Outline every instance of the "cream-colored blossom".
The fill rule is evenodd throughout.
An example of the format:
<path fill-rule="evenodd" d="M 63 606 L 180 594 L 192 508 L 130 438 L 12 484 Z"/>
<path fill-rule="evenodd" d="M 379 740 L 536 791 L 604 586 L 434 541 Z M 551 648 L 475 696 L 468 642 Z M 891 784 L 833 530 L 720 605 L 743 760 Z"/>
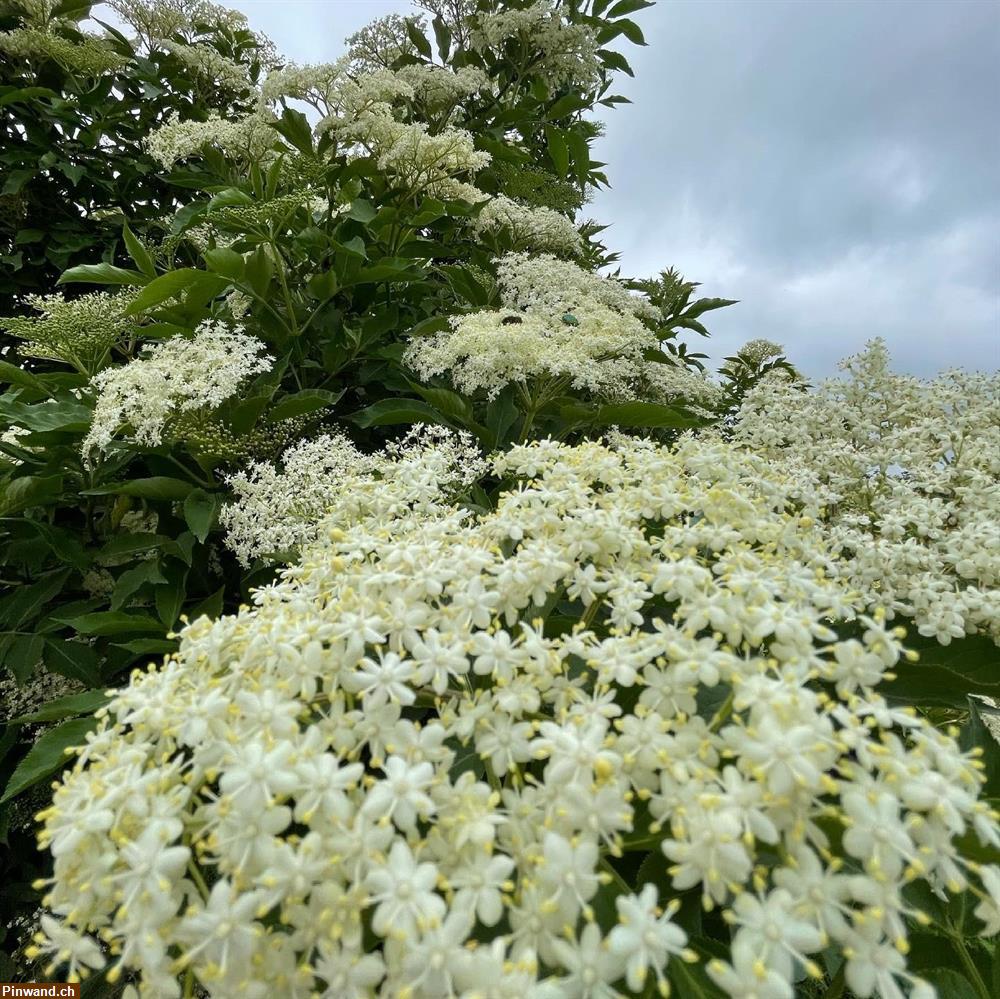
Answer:
<path fill-rule="evenodd" d="M 231 329 L 223 323 L 207 321 L 199 326 L 191 338 L 177 336 L 148 348 L 146 355 L 122 366 L 105 369 L 92 379 L 91 386 L 97 393 L 92 426 L 81 445 L 85 457 L 93 448 L 106 449 L 124 425 L 130 429 L 130 438 L 141 445 L 154 446 L 161 442 L 164 428 L 172 416 L 189 411 L 214 408 L 233 395 L 248 377 L 271 369 L 273 358 L 263 355 L 264 344 L 238 327 Z"/>
<path fill-rule="evenodd" d="M 298 561 L 236 614 L 186 626 L 177 653 L 120 689 L 40 818 L 54 865 L 44 904 L 52 911 L 32 952 L 49 960 L 48 971 L 103 961 L 93 939 L 100 934 L 113 975 L 129 972 L 147 995 L 176 995 L 178 967 L 209 995 L 388 995 L 430 999 L 491 989 L 498 995 L 609 996 L 671 977 L 671 963 L 694 959 L 668 899 L 689 890 L 734 926 L 733 944 L 707 970 L 727 995 L 792 995 L 794 978 L 825 955 L 845 958 L 847 979 L 860 988 L 876 973 L 883 993 L 922 987 L 907 966 L 911 884 L 943 894 L 995 892 L 995 872 L 974 862 L 982 845 L 1000 847 L 997 815 L 980 795 L 980 761 L 920 715 L 891 707 L 874 688 L 904 655 L 900 636 L 850 583 L 822 524 L 801 517 L 794 478 L 738 446 L 686 437 L 673 450 L 630 439 L 569 447 L 547 440 L 495 457 L 491 474 L 510 483 L 493 508 L 477 513 L 440 501 L 326 520 Z M 639 842 L 648 855 L 628 896 L 614 884 L 615 858 Z M 853 624 L 859 637 L 840 638 L 838 625 Z M 615 910 L 618 926 L 594 915 Z M 978 908 L 991 932 L 994 911 Z"/>
<path fill-rule="evenodd" d="M 521 204 L 503 195 L 499 195 L 490 199 L 473 221 L 473 230 L 478 233 L 505 231 L 513 241 L 515 250 L 524 250 L 570 257 L 580 254 L 583 247 L 582 237 L 573 222 L 561 213 L 547 207 L 532 207 Z"/>
<path fill-rule="evenodd" d="M 1000 375 L 948 371 L 927 382 L 891 372 L 886 344 L 876 339 L 860 354 L 842 363 L 847 379 L 829 379 L 810 392 L 784 378 L 766 377 L 745 401 L 735 428 L 735 440 L 786 469 L 821 510 L 832 540 L 849 558 L 854 586 L 877 594 L 891 613 L 915 617 L 921 633 L 946 643 L 972 632 L 986 632 L 1000 642 L 1000 527 L 996 524 L 1000 484 Z"/>
<path fill-rule="evenodd" d="M 224 507 L 220 521 L 227 530 L 226 543 L 247 566 L 257 556 L 293 550 L 315 538 L 320 523 L 352 523 L 365 518 L 374 524 L 384 518 L 397 516 L 402 509 L 429 511 L 446 496 L 475 481 L 485 468 L 468 434 L 458 434 L 436 427 L 417 426 L 408 436 L 375 455 L 362 454 L 344 435 L 324 435 L 288 449 L 281 458 L 281 470 L 269 463 L 256 462 L 228 479 L 237 501 Z"/>
<path fill-rule="evenodd" d="M 146 149 L 167 170 L 179 161 L 198 154 L 207 145 L 213 145 L 227 155 L 248 163 L 263 156 L 268 148 L 277 140 L 277 134 L 270 126 L 271 117 L 264 113 L 254 113 L 238 119 L 223 119 L 214 110 L 205 121 L 181 120 L 176 110 L 163 124 L 149 133 L 146 138 Z"/>

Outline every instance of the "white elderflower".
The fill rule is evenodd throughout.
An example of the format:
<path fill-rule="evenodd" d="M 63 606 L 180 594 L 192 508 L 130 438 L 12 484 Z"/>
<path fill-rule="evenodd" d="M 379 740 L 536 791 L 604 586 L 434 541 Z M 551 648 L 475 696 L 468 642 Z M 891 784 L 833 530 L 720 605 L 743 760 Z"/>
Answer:
<path fill-rule="evenodd" d="M 518 383 L 536 407 L 540 400 L 529 384 L 547 384 L 546 395 L 556 395 L 567 386 L 613 397 L 629 396 L 639 374 L 643 352 L 659 345 L 655 335 L 637 318 L 646 304 L 612 279 L 606 279 L 548 255 L 533 258 L 520 254 L 508 254 L 497 263 L 503 309 L 455 317 L 449 330 L 412 340 L 403 360 L 425 379 L 448 372 L 456 386 L 468 395 L 483 389 L 493 399 L 507 383 Z"/>
<path fill-rule="evenodd" d="M 217 407 L 253 375 L 270 370 L 272 358 L 263 354 L 264 344 L 238 327 L 231 329 L 222 323 L 206 321 L 197 328 L 192 338 L 175 337 L 150 347 L 145 355 L 123 366 L 105 369 L 92 379 L 91 386 L 97 393 L 93 421 L 81 449 L 85 456 L 94 448 L 106 449 L 124 425 L 138 444 L 152 446 L 159 444 L 170 418 L 180 413 Z"/>
<path fill-rule="evenodd" d="M 610 933 L 608 940 L 611 951 L 626 960 L 626 980 L 629 988 L 636 992 L 642 992 L 650 968 L 655 973 L 661 993 L 665 994 L 670 990 L 663 972 L 671 956 L 679 956 L 688 961 L 695 957 L 686 947 L 688 935 L 679 927 L 670 922 L 670 916 L 676 911 L 677 905 L 665 913 L 657 907 L 657 888 L 647 884 L 639 895 L 621 896 L 616 900 L 619 923 Z"/>
<path fill-rule="evenodd" d="M 899 615 L 914 619 L 919 634 L 945 644 L 969 634 L 985 633 L 1000 643 L 997 609 L 1000 580 L 1000 535 L 996 515 L 996 494 L 1000 463 L 1000 375 L 946 371 L 930 382 L 891 373 L 885 343 L 874 339 L 862 353 L 841 363 L 846 378 L 827 380 L 810 392 L 784 378 L 766 378 L 747 396 L 734 429 L 735 440 L 776 463 L 795 485 L 811 516 L 822 518 L 834 543 L 844 557 L 850 585 L 872 595 L 892 617 Z M 757 357 L 772 353 L 777 346 L 765 341 L 746 345 Z"/>
<path fill-rule="evenodd" d="M 582 237 L 573 222 L 564 215 L 550 208 L 525 206 L 503 195 L 499 195 L 490 199 L 473 220 L 472 227 L 477 234 L 505 231 L 514 243 L 514 249 L 548 253 L 569 257 L 578 255 L 582 250 L 583 244 Z"/>
<path fill-rule="evenodd" d="M 354 513 L 324 514 L 294 562 L 235 614 L 188 624 L 175 653 L 117 690 L 40 818 L 40 844 L 52 855 L 47 952 L 58 962 L 101 963 L 88 942 L 98 933 L 116 975 L 128 973 L 149 994 L 175 994 L 177 971 L 214 999 L 240 995 L 368 996 L 372 990 L 424 999 L 448 994 L 561 999 L 642 994 L 676 977 L 670 961 L 695 959 L 673 917 L 679 893 L 689 891 L 732 923 L 731 940 L 706 972 L 730 998 L 790 999 L 820 950 L 844 962 L 848 987 L 859 996 L 932 994 L 910 971 L 911 886 L 973 903 L 987 934 L 995 931 L 999 877 L 975 858 L 1000 844 L 1000 818 L 982 794 L 982 761 L 921 715 L 892 706 L 871 685 L 904 656 L 905 645 L 859 588 L 821 519 L 802 516 L 801 482 L 739 445 L 686 435 L 669 448 L 619 434 L 611 444 L 539 442 L 492 456 L 488 474 L 507 484 L 492 508 L 475 513 L 430 488 L 435 466 L 414 461 L 423 499 L 397 501 L 393 477 L 359 476 L 341 492 L 370 492 Z M 410 452 L 406 443 L 387 448 L 390 470 Z M 848 670 L 842 694 L 830 680 Z"/>
<path fill-rule="evenodd" d="M 164 169 L 169 169 L 177 162 L 199 154 L 206 145 L 214 146 L 226 155 L 247 163 L 263 158 L 267 150 L 277 140 L 277 134 L 270 126 L 270 116 L 260 111 L 237 119 L 223 119 L 213 110 L 205 121 L 181 120 L 176 110 L 166 121 L 146 136 L 146 147 L 151 157 L 161 163 Z"/>
<path fill-rule="evenodd" d="M 429 515 L 479 476 L 484 463 L 470 435 L 418 424 L 406 435 L 377 455 L 364 455 L 342 434 L 329 434 L 291 447 L 282 456 L 280 469 L 266 462 L 252 462 L 247 470 L 231 475 L 229 482 L 237 501 L 224 507 L 220 520 L 227 531 L 226 543 L 245 565 L 261 555 L 290 551 L 317 537 L 324 522 L 336 526 L 361 520 L 377 522 L 416 512 Z"/>

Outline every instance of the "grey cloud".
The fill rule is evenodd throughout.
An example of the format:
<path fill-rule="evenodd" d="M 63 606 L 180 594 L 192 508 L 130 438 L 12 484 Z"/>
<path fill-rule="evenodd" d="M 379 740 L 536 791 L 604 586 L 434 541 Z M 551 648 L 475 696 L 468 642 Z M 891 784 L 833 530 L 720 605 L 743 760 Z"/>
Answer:
<path fill-rule="evenodd" d="M 872 335 L 886 336 L 901 368 L 925 375 L 950 364 L 984 368 L 1000 364 L 1000 130 L 1000 14 L 993 4 L 955 1 L 747 2 L 674 0 L 642 13 L 649 48 L 629 52 L 637 76 L 620 89 L 636 103 L 609 114 L 600 150 L 615 189 L 595 197 L 593 213 L 614 223 L 609 240 L 623 251 L 623 271 L 642 274 L 672 263 L 710 294 L 742 299 L 740 305 L 711 315 L 710 353 L 717 359 L 750 337 L 765 336 L 785 343 L 794 359 L 811 375 L 831 373 L 838 358 L 861 348 Z"/>

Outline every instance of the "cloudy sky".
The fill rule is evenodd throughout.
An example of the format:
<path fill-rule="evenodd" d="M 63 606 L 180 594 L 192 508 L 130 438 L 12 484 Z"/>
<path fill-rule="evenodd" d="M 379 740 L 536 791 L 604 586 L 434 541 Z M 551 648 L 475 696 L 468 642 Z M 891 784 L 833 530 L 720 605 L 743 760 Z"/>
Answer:
<path fill-rule="evenodd" d="M 834 373 L 837 361 L 876 334 L 887 338 L 899 369 L 923 376 L 950 365 L 989 369 L 1000 366 L 1000 10 L 995 0 L 662 0 L 638 16 L 649 45 L 627 51 L 637 76 L 617 88 L 634 102 L 606 113 L 607 131 L 595 154 L 606 163 L 613 190 L 600 192 L 586 211 L 612 226 L 608 243 L 621 252 L 623 273 L 643 277 L 671 265 L 702 285 L 701 294 L 739 299 L 741 304 L 709 315 L 713 338 L 701 347 L 717 360 L 754 336 L 778 340 L 810 376 Z M 288 57 L 301 62 L 331 59 L 340 53 L 343 38 L 374 17 L 412 8 L 403 0 L 232 0 Z"/>

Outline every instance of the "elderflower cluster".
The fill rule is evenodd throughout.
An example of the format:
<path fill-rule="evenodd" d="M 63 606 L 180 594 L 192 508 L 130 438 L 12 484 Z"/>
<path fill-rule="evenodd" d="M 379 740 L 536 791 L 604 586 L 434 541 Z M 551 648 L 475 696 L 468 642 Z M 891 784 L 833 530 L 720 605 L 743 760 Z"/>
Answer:
<path fill-rule="evenodd" d="M 508 254 L 497 263 L 502 309 L 452 317 L 449 329 L 431 336 L 413 338 L 403 360 L 425 380 L 447 372 L 456 386 L 468 395 L 482 389 L 492 399 L 508 384 L 544 383 L 547 395 L 557 395 L 568 386 L 612 398 L 633 397 L 642 368 L 642 352 L 659 346 L 655 336 L 638 317 L 646 314 L 648 303 L 630 293 L 619 283 L 548 255 L 532 257 L 522 254 Z"/>
<path fill-rule="evenodd" d="M 686 403 L 695 411 L 707 416 L 714 415 L 724 398 L 723 390 L 703 372 L 675 363 L 645 362 L 640 371 L 638 397 L 644 400 L 661 404 L 682 401 Z"/>
<path fill-rule="evenodd" d="M 394 119 L 387 106 L 363 112 L 353 121 L 343 127 L 341 133 L 345 138 L 357 142 L 375 157 L 378 168 L 391 176 L 398 185 L 412 192 L 424 192 L 432 197 L 445 190 L 456 176 L 473 174 L 490 164 L 490 153 L 476 149 L 473 136 L 465 130 L 448 127 L 432 135 L 425 123 L 403 123 Z"/>
<path fill-rule="evenodd" d="M 181 120 L 175 110 L 164 123 L 146 136 L 146 149 L 167 170 L 179 161 L 198 154 L 207 145 L 213 145 L 227 155 L 250 162 L 261 159 L 278 136 L 270 126 L 270 117 L 264 113 L 255 113 L 236 119 L 223 119 L 213 110 L 206 121 Z"/>
<path fill-rule="evenodd" d="M 532 207 L 521 204 L 503 195 L 499 195 L 490 199 L 471 223 L 476 234 L 506 232 L 514 244 L 514 249 L 548 253 L 560 256 L 576 256 L 581 253 L 583 244 L 582 237 L 573 222 L 561 213 L 546 207 Z"/>
<path fill-rule="evenodd" d="M 117 52 L 99 36 L 84 34 L 78 38 L 71 39 L 46 30 L 34 28 L 16 28 L 9 31 L 0 32 L 0 51 L 8 56 L 36 61 L 52 60 L 58 63 L 67 71 L 97 76 L 111 72 L 124 66 L 129 59 Z"/>
<path fill-rule="evenodd" d="M 250 565 L 253 559 L 267 554 L 286 553 L 314 540 L 321 522 L 335 524 L 392 519 L 405 509 L 427 513 L 437 508 L 443 495 L 448 497 L 477 480 L 485 469 L 470 436 L 419 424 L 402 441 L 390 443 L 380 454 L 364 455 L 342 434 L 329 434 L 295 445 L 282 455 L 280 470 L 271 463 L 256 462 L 228 479 L 237 500 L 223 508 L 220 521 L 227 530 L 226 543 L 244 565 Z"/>
<path fill-rule="evenodd" d="M 218 25 L 231 30 L 245 28 L 247 23 L 245 15 L 238 11 L 202 0 L 106 0 L 109 6 L 149 44 L 156 39 L 168 38 L 177 34 L 186 35 L 196 30 L 196 24 Z"/>
<path fill-rule="evenodd" d="M 1000 493 L 1000 375 L 947 371 L 929 382 L 891 373 L 885 343 L 876 339 L 861 353 L 840 365 L 849 378 L 828 380 L 810 392 L 785 378 L 766 378 L 747 397 L 735 429 L 735 440 L 787 469 L 821 508 L 832 540 L 851 562 L 853 585 L 875 593 L 890 612 L 915 618 L 920 634 L 943 643 L 980 631 L 1000 642 L 1000 527 L 997 522 L 997 498 Z"/>
<path fill-rule="evenodd" d="M 238 327 L 231 329 L 222 322 L 204 321 L 190 338 L 177 336 L 148 348 L 146 355 L 122 366 L 107 368 L 90 381 L 97 394 L 92 424 L 82 444 L 82 452 L 86 457 L 93 448 L 106 449 L 123 426 L 129 427 L 131 438 L 141 445 L 156 446 L 162 441 L 164 429 L 171 417 L 190 411 L 215 408 L 237 391 L 249 376 L 270 370 L 274 358 L 263 354 L 264 344 Z"/>
<path fill-rule="evenodd" d="M 820 952 L 844 957 L 847 985 L 858 998 L 935 994 L 907 969 L 907 918 L 919 916 L 907 885 L 925 885 L 938 894 L 965 893 L 988 934 L 1000 929 L 1000 868 L 976 864 L 964 850 L 1000 846 L 999 818 L 979 796 L 980 761 L 916 713 L 892 707 L 874 689 L 903 655 L 900 636 L 849 587 L 819 525 L 802 520 L 771 462 L 725 443 L 686 438 L 673 451 L 630 438 L 571 447 L 547 440 L 498 456 L 491 471 L 511 484 L 489 512 L 401 506 L 376 522 L 327 522 L 298 563 L 235 615 L 188 624 L 175 654 L 118 690 L 43 814 L 40 842 L 54 857 L 42 929 L 31 953 L 70 978 L 107 963 L 109 980 L 133 973 L 143 999 L 177 999 L 180 976 L 212 997 L 349 997 L 599 999 L 666 991 L 681 962 L 707 959 L 672 918 L 683 892 L 724 914 L 707 972 L 727 996 L 792 999 L 800 972 L 819 977 Z"/>
<path fill-rule="evenodd" d="M 89 370 L 106 355 L 107 351 L 127 334 L 135 329 L 136 317 L 125 314 L 135 295 L 133 291 L 97 292 L 66 300 L 61 293 L 27 296 L 27 304 L 40 315 L 0 318 L 0 329 L 24 341 L 19 350 L 25 355 L 67 361 L 82 370 Z"/>
<path fill-rule="evenodd" d="M 224 56 L 209 44 L 185 44 L 163 39 L 157 39 L 157 44 L 169 52 L 191 71 L 200 76 L 219 89 L 239 93 L 248 89 L 251 85 L 248 74 L 248 67 Z"/>
<path fill-rule="evenodd" d="M 563 19 L 557 0 L 539 0 L 525 9 L 509 9 L 479 17 L 471 36 L 472 47 L 480 51 L 500 47 L 514 38 L 536 53 L 531 63 L 532 72 L 544 78 L 552 88 L 574 87 L 585 91 L 595 86 L 601 78 L 602 65 L 597 53 L 600 45 L 592 29 L 588 25 L 566 23 Z"/>
<path fill-rule="evenodd" d="M 489 78 L 480 68 L 465 66 L 456 70 L 431 64 L 422 63 L 405 66 L 396 71 L 396 76 L 411 87 L 414 97 L 429 109 L 436 110 L 449 107 L 489 87 Z"/>

